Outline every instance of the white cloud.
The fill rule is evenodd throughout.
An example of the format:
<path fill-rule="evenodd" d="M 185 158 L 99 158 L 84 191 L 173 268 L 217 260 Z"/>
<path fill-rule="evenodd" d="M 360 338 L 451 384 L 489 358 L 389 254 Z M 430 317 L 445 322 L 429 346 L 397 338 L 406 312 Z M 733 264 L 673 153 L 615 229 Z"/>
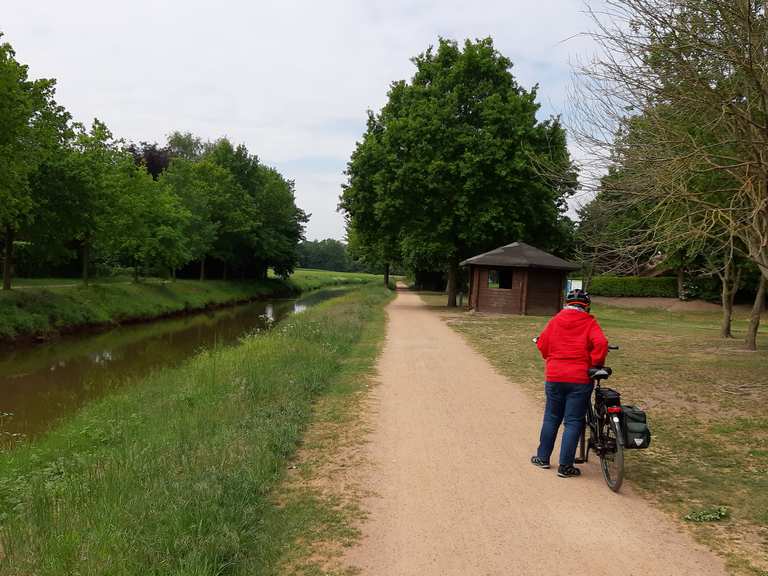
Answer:
<path fill-rule="evenodd" d="M 346 161 L 365 127 L 365 109 L 382 107 L 390 81 L 412 76 L 410 58 L 436 42 L 439 35 L 459 39 L 492 36 L 498 48 L 513 60 L 516 79 L 527 88 L 538 82 L 544 116 L 563 112 L 571 55 L 590 49 L 584 37 L 566 40 L 588 28 L 580 0 L 514 1 L 358 1 L 346 0 L 221 1 L 137 0 L 127 3 L 92 0 L 47 1 L 6 3 L 1 28 L 33 76 L 58 78 L 58 99 L 79 120 L 104 119 L 116 135 L 133 140 L 162 141 L 171 130 L 188 130 L 207 138 L 227 135 L 296 180 L 298 204 L 313 214 L 308 230 L 309 238 L 344 237 L 343 220 L 335 211 Z"/>

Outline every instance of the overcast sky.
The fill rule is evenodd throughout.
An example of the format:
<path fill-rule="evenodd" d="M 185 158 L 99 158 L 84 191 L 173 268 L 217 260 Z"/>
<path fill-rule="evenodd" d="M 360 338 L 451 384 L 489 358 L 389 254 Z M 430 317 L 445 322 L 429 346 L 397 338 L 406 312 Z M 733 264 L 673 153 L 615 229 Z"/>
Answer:
<path fill-rule="evenodd" d="M 345 165 L 364 129 L 367 108 L 377 110 L 385 103 L 388 86 L 393 80 L 410 78 L 415 70 L 409 59 L 437 42 L 439 36 L 456 39 L 493 37 L 496 47 L 514 62 L 513 73 L 524 88 L 539 83 L 540 118 L 564 112 L 571 61 L 592 51 L 587 39 L 575 36 L 589 27 L 582 0 L 426 1 L 333 0 L 271 1 L 247 0 L 133 0 L 127 3 L 107 0 L 3 0 L 0 29 L 15 48 L 18 60 L 29 65 L 31 76 L 57 78 L 57 99 L 80 121 L 87 122 L 96 117 L 106 122 L 116 136 L 135 141 L 163 141 L 171 130 L 190 131 L 208 140 L 226 135 L 296 182 L 297 203 L 312 215 L 307 231 L 308 239 L 344 238 L 343 218 L 336 210 Z"/>

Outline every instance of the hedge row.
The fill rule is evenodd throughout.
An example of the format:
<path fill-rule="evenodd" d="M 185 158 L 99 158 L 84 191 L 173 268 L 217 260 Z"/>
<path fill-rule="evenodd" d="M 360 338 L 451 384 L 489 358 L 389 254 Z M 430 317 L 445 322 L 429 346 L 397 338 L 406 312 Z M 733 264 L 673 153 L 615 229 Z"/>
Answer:
<path fill-rule="evenodd" d="M 593 295 L 617 297 L 665 297 L 674 298 L 678 297 L 677 277 L 643 277 L 629 276 L 625 277 L 599 276 L 593 278 L 589 287 L 589 293 Z"/>

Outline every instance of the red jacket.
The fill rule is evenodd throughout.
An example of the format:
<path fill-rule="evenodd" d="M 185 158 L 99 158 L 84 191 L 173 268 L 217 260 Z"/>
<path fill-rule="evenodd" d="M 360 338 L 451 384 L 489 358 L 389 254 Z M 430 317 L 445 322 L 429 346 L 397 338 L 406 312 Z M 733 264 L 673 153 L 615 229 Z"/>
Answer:
<path fill-rule="evenodd" d="M 587 312 L 565 308 L 551 319 L 538 339 L 537 346 L 546 362 L 545 379 L 550 382 L 583 383 L 587 385 L 590 381 L 588 374 L 589 368 L 604 365 L 608 350 L 608 343 L 596 319 Z"/>

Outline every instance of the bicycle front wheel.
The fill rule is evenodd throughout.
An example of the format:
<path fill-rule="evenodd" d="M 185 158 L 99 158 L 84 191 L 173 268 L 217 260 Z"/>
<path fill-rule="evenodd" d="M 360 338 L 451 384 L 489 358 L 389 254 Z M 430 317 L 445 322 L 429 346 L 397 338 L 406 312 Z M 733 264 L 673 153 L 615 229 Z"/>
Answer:
<path fill-rule="evenodd" d="M 602 473 L 605 480 L 611 490 L 617 493 L 622 485 L 624 474 L 624 465 L 623 444 L 620 425 L 608 415 L 607 421 L 603 427 L 604 436 L 603 441 L 603 449 L 600 457 Z"/>

